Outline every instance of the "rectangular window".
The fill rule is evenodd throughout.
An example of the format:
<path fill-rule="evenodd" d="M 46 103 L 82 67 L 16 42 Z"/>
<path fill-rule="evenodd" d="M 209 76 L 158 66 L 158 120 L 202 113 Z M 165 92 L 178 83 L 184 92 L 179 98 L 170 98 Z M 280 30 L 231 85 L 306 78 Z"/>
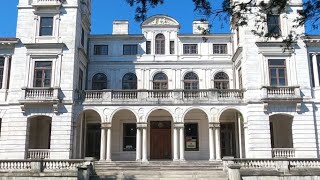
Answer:
<path fill-rule="evenodd" d="M 137 129 L 136 127 L 136 123 L 124 123 L 123 126 L 123 151 L 135 151 L 136 149 L 136 133 Z"/>
<path fill-rule="evenodd" d="M 42 36 L 52 36 L 53 34 L 53 17 L 41 17 L 40 20 L 40 28 L 39 35 Z"/>
<path fill-rule="evenodd" d="M 151 54 L 151 41 L 146 41 L 146 54 Z"/>
<path fill-rule="evenodd" d="M 283 59 L 269 59 L 269 69 L 270 85 L 273 86 L 285 86 L 287 85 L 286 72 L 286 67 L 285 60 Z"/>
<path fill-rule="evenodd" d="M 51 87 L 51 78 L 52 66 L 52 62 L 46 61 L 38 61 L 40 62 L 35 62 L 34 75 L 34 87 Z"/>
<path fill-rule="evenodd" d="M 82 47 L 84 47 L 85 41 L 85 32 L 83 28 L 82 27 L 81 38 L 81 43 Z"/>
<path fill-rule="evenodd" d="M 185 150 L 188 151 L 199 151 L 199 145 L 198 128 L 198 123 L 185 123 Z"/>
<path fill-rule="evenodd" d="M 184 44 L 183 46 L 183 50 L 184 54 L 198 54 L 197 44 Z"/>
<path fill-rule="evenodd" d="M 170 54 L 175 54 L 175 42 L 174 41 L 170 41 Z"/>
<path fill-rule="evenodd" d="M 80 68 L 79 71 L 79 82 L 78 87 L 79 85 L 78 89 L 80 90 L 83 90 L 83 72 Z"/>
<path fill-rule="evenodd" d="M 0 118 L 0 135 L 1 137 L 2 124 L 2 118 Z"/>
<path fill-rule="evenodd" d="M 267 23 L 268 33 L 273 36 L 277 36 L 281 35 L 280 24 L 280 16 L 278 15 L 274 15 L 270 14 L 268 15 L 267 16 Z"/>
<path fill-rule="evenodd" d="M 227 44 L 213 44 L 213 54 L 227 54 Z"/>
<path fill-rule="evenodd" d="M 0 90 L 2 87 L 3 78 L 4 70 L 4 66 L 5 58 L 4 57 L 0 57 Z"/>
<path fill-rule="evenodd" d="M 94 45 L 94 55 L 108 55 L 108 45 Z"/>
<path fill-rule="evenodd" d="M 137 55 L 138 53 L 137 47 L 139 46 L 136 45 L 123 45 L 123 55 Z"/>

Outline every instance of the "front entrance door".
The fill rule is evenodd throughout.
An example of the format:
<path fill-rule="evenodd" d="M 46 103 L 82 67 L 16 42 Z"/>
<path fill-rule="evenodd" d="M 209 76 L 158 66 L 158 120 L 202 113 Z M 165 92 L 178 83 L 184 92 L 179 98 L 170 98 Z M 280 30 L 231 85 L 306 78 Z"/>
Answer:
<path fill-rule="evenodd" d="M 98 159 L 100 159 L 100 146 L 101 132 L 101 128 L 100 123 L 98 124 L 87 124 L 86 148 L 86 157 L 94 157 Z"/>
<path fill-rule="evenodd" d="M 221 155 L 222 157 L 227 156 L 231 156 L 236 157 L 236 147 L 235 130 L 235 123 L 221 123 Z"/>
<path fill-rule="evenodd" d="M 151 121 L 150 124 L 151 129 L 150 130 L 150 158 L 153 159 L 171 159 L 171 121 Z"/>

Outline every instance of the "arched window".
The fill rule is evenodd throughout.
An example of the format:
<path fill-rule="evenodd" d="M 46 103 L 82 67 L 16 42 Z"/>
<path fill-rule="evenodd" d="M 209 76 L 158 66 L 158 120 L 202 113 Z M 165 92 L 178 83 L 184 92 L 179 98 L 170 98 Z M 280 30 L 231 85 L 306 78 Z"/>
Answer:
<path fill-rule="evenodd" d="M 164 90 L 168 89 L 168 80 L 167 75 L 161 72 L 159 73 L 158 73 L 154 76 L 153 81 L 153 89 L 166 89 Z"/>
<path fill-rule="evenodd" d="M 95 74 L 92 79 L 92 90 L 98 90 L 107 89 L 107 76 L 102 73 L 97 73 L 99 74 Z"/>
<path fill-rule="evenodd" d="M 188 90 L 192 90 L 199 89 L 199 80 L 197 75 L 193 72 L 191 72 L 187 73 L 184 77 L 184 89 Z"/>
<path fill-rule="evenodd" d="M 122 81 L 122 89 L 137 89 L 137 78 L 135 74 L 133 73 L 128 73 L 124 75 Z"/>
<path fill-rule="evenodd" d="M 165 54 L 165 36 L 162 34 L 158 34 L 155 39 L 155 54 Z"/>
<path fill-rule="evenodd" d="M 227 74 L 223 72 L 220 72 L 216 74 L 214 78 L 214 88 L 219 89 L 229 89 L 229 78 Z"/>

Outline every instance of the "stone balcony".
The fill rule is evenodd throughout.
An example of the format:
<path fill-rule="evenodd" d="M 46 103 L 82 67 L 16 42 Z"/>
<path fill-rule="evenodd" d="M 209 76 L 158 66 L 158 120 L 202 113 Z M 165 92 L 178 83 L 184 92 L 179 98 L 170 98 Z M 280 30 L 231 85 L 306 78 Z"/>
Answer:
<path fill-rule="evenodd" d="M 60 101 L 60 97 L 59 95 L 60 89 L 59 87 L 49 88 L 44 87 L 42 88 L 22 88 L 22 97 L 19 101 L 22 111 L 25 111 L 27 105 L 40 105 L 38 104 L 45 105 L 52 105 L 54 112 L 57 112 L 58 110 L 58 105 Z"/>
<path fill-rule="evenodd" d="M 49 159 L 50 157 L 50 149 L 28 149 L 27 156 L 28 159 Z"/>
<path fill-rule="evenodd" d="M 261 99 L 264 103 L 264 111 L 267 111 L 268 109 L 268 104 L 271 103 L 295 103 L 296 105 L 296 110 L 299 111 L 301 110 L 301 106 L 302 98 L 299 86 L 263 86 L 262 89 L 262 99 Z"/>
<path fill-rule="evenodd" d="M 83 101 L 83 104 L 124 104 L 122 103 L 131 104 L 201 104 L 228 103 L 238 103 L 242 102 L 243 98 L 243 90 L 223 90 L 211 89 L 209 90 L 100 90 L 102 91 L 89 90 L 83 91 L 78 93 L 78 99 Z"/>
<path fill-rule="evenodd" d="M 65 0 L 31 0 L 31 5 L 36 7 L 40 7 L 53 6 L 61 6 L 63 1 Z"/>

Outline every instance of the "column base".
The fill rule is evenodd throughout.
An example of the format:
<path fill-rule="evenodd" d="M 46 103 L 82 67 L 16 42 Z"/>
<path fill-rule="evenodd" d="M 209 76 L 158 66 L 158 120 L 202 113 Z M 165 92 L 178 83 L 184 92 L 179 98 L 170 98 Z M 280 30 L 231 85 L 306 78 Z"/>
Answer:
<path fill-rule="evenodd" d="M 113 160 L 109 159 L 104 160 L 107 162 L 111 162 Z"/>
<path fill-rule="evenodd" d="M 183 162 L 187 161 L 185 159 L 180 159 L 179 161 Z"/>
<path fill-rule="evenodd" d="M 212 158 L 213 159 L 209 159 L 209 161 L 218 161 L 216 159 Z"/>
<path fill-rule="evenodd" d="M 150 162 L 146 159 L 141 160 L 140 162 L 144 163 L 148 163 Z"/>
<path fill-rule="evenodd" d="M 173 159 L 174 162 L 179 162 L 181 160 L 179 159 Z"/>

